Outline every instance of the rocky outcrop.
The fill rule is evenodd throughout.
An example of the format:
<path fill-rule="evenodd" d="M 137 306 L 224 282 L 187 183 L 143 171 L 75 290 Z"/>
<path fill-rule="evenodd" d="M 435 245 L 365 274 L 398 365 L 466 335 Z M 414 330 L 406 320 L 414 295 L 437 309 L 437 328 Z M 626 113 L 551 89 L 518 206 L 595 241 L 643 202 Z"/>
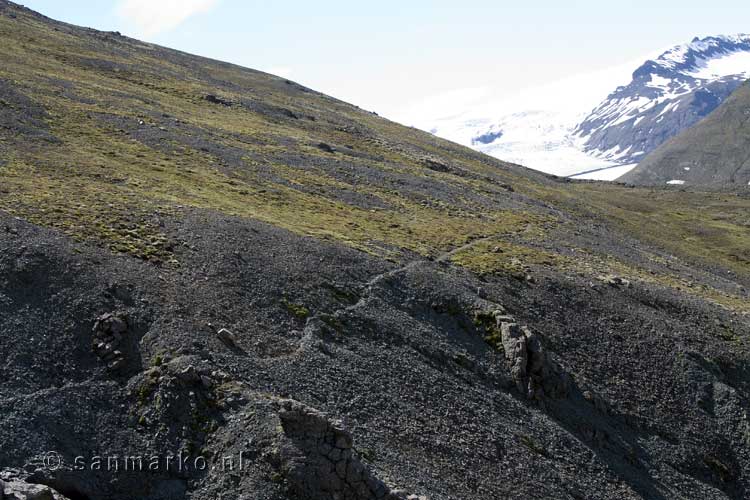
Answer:
<path fill-rule="evenodd" d="M 511 317 L 499 316 L 497 320 L 501 335 L 502 344 L 511 376 L 516 385 L 517 389 L 529 399 L 541 399 L 545 397 L 558 399 L 566 397 L 572 384 L 570 378 L 556 362 L 552 360 L 543 346 L 541 338 L 527 327 L 514 322 Z"/>
<path fill-rule="evenodd" d="M 213 104 L 217 104 L 225 106 L 230 107 L 232 106 L 232 102 L 228 100 L 213 94 L 208 94 L 204 96 L 205 100 Z"/>
<path fill-rule="evenodd" d="M 160 437 L 164 439 L 162 444 L 165 448 L 174 449 L 192 448 L 203 444 L 211 431 L 217 427 L 220 420 L 217 397 L 217 387 L 229 380 L 229 374 L 206 365 L 196 356 L 180 356 L 174 359 L 165 360 L 143 372 L 131 380 L 130 394 L 134 401 L 132 421 L 140 427 L 158 430 Z"/>
<path fill-rule="evenodd" d="M 630 280 L 624 278 L 616 275 L 609 274 L 607 275 L 599 276 L 599 280 L 608 285 L 614 288 L 630 288 L 631 284 Z"/>
<path fill-rule="evenodd" d="M 285 439 L 279 452 L 280 472 L 286 478 L 293 493 L 308 500 L 388 500 L 407 499 L 416 500 L 425 497 L 420 497 L 393 490 L 380 480 L 361 462 L 354 449 L 351 434 L 345 430 L 341 422 L 329 420 L 325 414 L 292 400 L 285 400 L 280 403 L 279 415 Z"/>
<path fill-rule="evenodd" d="M 101 315 L 97 318 L 93 328 L 92 349 L 99 359 L 106 364 L 110 370 L 120 370 L 125 366 L 126 362 L 125 355 L 120 347 L 128 330 L 128 324 L 126 318 L 110 313 Z"/>
<path fill-rule="evenodd" d="M 69 500 L 51 488 L 47 486 L 37 484 L 33 484 L 18 480 L 4 481 L 0 479 L 0 500 Z"/>

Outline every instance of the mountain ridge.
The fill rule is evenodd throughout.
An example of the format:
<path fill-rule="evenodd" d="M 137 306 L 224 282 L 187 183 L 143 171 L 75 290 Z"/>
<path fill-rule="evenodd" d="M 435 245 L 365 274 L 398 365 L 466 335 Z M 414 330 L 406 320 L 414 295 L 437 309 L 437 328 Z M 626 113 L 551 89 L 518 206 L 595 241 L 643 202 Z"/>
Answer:
<path fill-rule="evenodd" d="M 750 81 L 742 85 L 712 113 L 685 131 L 666 142 L 649 155 L 634 169 L 618 180 L 624 182 L 631 182 L 637 184 L 663 184 L 712 186 L 742 188 L 750 185 L 750 121 Z"/>
<path fill-rule="evenodd" d="M 698 37 L 689 43 L 675 46 L 654 59 L 647 61 L 633 72 L 633 78 L 630 83 L 615 90 L 576 127 L 574 134 L 584 142 L 584 150 L 600 157 L 624 163 L 636 163 L 664 142 L 709 114 L 750 76 L 750 54 L 750 35 Z M 724 65 L 719 73 L 711 73 L 711 67 L 717 69 L 717 63 L 735 60 L 734 64 Z"/>

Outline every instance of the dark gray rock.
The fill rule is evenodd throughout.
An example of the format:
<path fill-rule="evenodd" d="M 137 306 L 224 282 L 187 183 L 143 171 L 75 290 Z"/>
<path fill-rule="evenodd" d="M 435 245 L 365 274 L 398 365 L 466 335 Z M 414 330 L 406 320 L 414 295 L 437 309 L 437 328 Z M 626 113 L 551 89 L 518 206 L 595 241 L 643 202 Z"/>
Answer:
<path fill-rule="evenodd" d="M 279 402 L 280 408 L 279 415 L 285 438 L 279 451 L 280 470 L 289 483 L 290 490 L 301 498 L 313 500 L 327 500 L 333 498 L 345 500 L 406 500 L 406 494 L 393 491 L 374 475 L 359 459 L 353 448 L 352 435 L 344 429 L 341 422 L 329 420 L 323 413 L 291 400 Z"/>
<path fill-rule="evenodd" d="M 13 481 L 5 482 L 0 479 L 0 500 L 69 500 L 47 486 L 27 483 L 23 481 Z"/>
<path fill-rule="evenodd" d="M 232 106 L 232 102 L 228 100 L 213 94 L 208 94 L 204 96 L 205 100 L 211 103 L 225 106 L 230 107 Z"/>
<path fill-rule="evenodd" d="M 330 153 L 334 153 L 338 150 L 335 147 L 330 145 L 326 143 L 320 143 L 317 145 L 318 149 L 319 149 L 325 152 Z"/>
<path fill-rule="evenodd" d="M 237 347 L 237 340 L 235 335 L 230 331 L 224 328 L 218 330 L 217 337 L 228 346 L 233 347 Z"/>

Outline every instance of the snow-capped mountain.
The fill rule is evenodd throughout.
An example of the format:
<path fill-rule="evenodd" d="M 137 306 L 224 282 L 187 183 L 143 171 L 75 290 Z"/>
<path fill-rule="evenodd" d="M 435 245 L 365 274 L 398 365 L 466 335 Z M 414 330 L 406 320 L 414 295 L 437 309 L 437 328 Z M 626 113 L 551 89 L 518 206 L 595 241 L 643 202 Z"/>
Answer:
<path fill-rule="evenodd" d="M 697 38 L 687 44 L 679 45 L 665 52 L 655 59 L 647 61 L 636 70 L 630 83 L 615 90 L 576 127 L 575 135 L 583 141 L 584 151 L 600 158 L 621 163 L 636 163 L 662 143 L 709 114 L 740 85 L 750 77 L 750 35 Z"/>
<path fill-rule="evenodd" d="M 647 185 L 666 185 L 708 186 L 737 188 L 750 185 L 750 164 L 748 160 L 750 145 L 750 81 L 737 89 L 710 115 L 693 126 L 667 141 L 641 161 L 636 168 L 626 174 L 621 180 L 634 184 Z"/>
<path fill-rule="evenodd" d="M 671 137 L 693 124 L 712 111 L 745 80 L 750 79 L 750 35 L 708 37 L 673 47 L 643 63 L 643 59 L 594 73 L 582 75 L 528 90 L 521 95 L 498 97 L 486 90 L 471 89 L 474 101 L 463 102 L 464 109 L 458 113 L 453 102 L 451 112 L 426 119 L 394 118 L 499 158 L 560 176 L 613 180 L 633 168 L 641 158 Z M 436 102 L 430 102 L 430 108 L 440 107 Z"/>

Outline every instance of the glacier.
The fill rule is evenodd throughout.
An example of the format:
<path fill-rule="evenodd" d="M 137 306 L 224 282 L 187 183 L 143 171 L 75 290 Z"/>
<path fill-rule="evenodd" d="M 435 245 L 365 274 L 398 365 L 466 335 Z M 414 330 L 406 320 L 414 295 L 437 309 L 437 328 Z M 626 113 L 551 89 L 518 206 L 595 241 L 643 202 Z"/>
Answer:
<path fill-rule="evenodd" d="M 463 99 L 445 106 L 437 101 L 431 103 L 430 112 L 418 117 L 408 111 L 394 119 L 501 159 L 555 175 L 582 179 L 615 180 L 636 166 L 638 161 L 669 138 L 713 111 L 733 90 L 750 77 L 750 34 L 699 38 L 659 51 L 648 57 L 595 72 L 575 76 L 524 91 L 512 96 L 498 96 L 485 87 L 455 93 Z"/>

